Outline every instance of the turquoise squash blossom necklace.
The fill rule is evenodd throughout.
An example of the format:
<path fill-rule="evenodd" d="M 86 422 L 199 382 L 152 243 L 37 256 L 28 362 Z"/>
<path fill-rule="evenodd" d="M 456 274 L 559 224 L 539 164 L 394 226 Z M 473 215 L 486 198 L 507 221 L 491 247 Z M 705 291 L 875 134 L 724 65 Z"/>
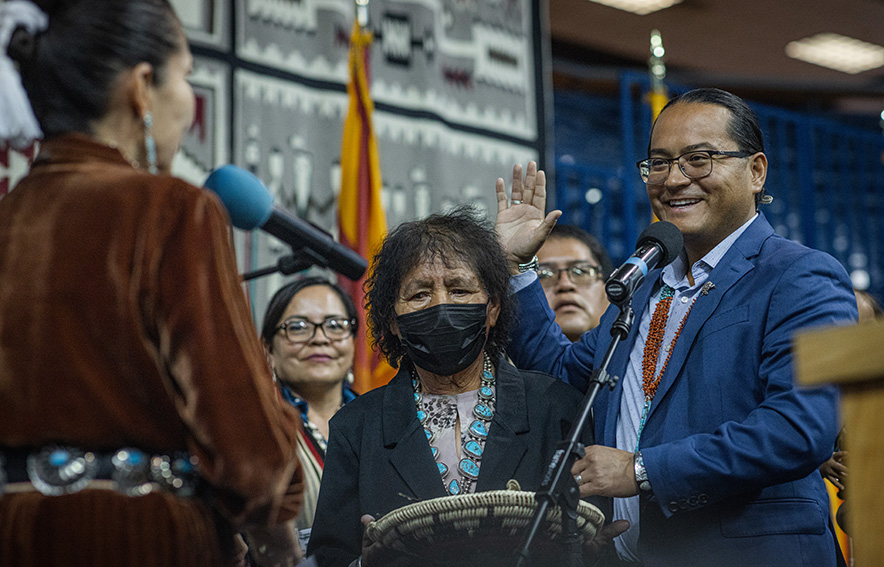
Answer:
<path fill-rule="evenodd" d="M 420 384 L 416 371 L 412 368 L 412 379 L 417 416 L 423 428 L 445 488 L 449 495 L 468 494 L 473 483 L 478 479 L 479 472 L 490 422 L 494 415 L 495 397 L 494 386 L 496 382 L 490 357 L 486 353 L 484 357 L 482 377 L 477 400 L 472 411 L 474 418 L 469 427 L 467 435 L 461 435 L 461 457 L 456 468 L 458 476 L 446 481 L 451 471 L 449 466 L 440 461 L 440 450 L 432 444 L 436 435 L 428 426 L 428 414 L 422 407 L 422 398 Z"/>

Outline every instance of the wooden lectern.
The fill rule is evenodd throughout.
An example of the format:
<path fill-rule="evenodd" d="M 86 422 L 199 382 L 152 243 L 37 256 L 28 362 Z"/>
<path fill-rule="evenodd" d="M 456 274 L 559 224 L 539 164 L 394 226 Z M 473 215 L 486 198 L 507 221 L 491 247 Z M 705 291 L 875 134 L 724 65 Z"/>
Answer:
<path fill-rule="evenodd" d="M 830 383 L 838 385 L 841 391 L 841 404 L 845 430 L 843 443 L 848 455 L 849 476 L 846 481 L 846 500 L 849 504 L 849 535 L 853 537 L 853 553 L 856 567 L 875 567 L 884 565 L 884 532 L 879 515 L 884 513 L 884 396 L 884 321 L 873 321 L 864 324 L 799 333 L 793 341 L 796 378 L 800 385 L 819 385 Z"/>

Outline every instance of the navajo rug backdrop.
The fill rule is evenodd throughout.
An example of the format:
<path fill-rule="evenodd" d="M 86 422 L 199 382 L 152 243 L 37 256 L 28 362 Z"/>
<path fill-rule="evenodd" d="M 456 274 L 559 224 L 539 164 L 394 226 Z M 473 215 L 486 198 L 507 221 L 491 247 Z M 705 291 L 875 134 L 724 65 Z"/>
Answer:
<path fill-rule="evenodd" d="M 380 158 L 383 201 L 388 228 L 467 200 L 493 216 L 495 210 L 494 179 L 508 176 L 513 164 L 541 158 L 546 145 L 543 91 L 537 88 L 544 76 L 539 25 L 540 0 L 494 0 L 483 2 L 456 0 L 371 0 L 369 28 L 375 33 L 370 58 L 370 93 L 375 105 L 374 124 Z M 174 165 L 175 173 L 198 185 L 219 164 L 233 163 L 254 172 L 275 195 L 275 203 L 337 236 L 337 199 L 340 189 L 342 128 L 347 111 L 348 49 L 355 13 L 353 0 L 174 0 L 174 4 L 186 28 L 195 57 L 192 80 L 197 96 L 197 118 Z M 248 234 L 238 231 L 235 237 L 240 268 L 245 271 L 274 264 L 291 249 L 260 231 Z M 279 274 L 254 280 L 249 291 L 258 324 L 270 295 L 289 279 Z"/>
<path fill-rule="evenodd" d="M 467 200 L 493 217 L 495 210 L 494 182 L 497 177 L 509 178 L 513 164 L 543 159 L 548 142 L 545 100 L 551 100 L 544 54 L 548 53 L 547 30 L 540 27 L 541 0 L 369 0 L 369 28 L 375 33 L 369 61 L 371 97 L 375 105 L 373 119 L 380 159 L 381 193 L 388 228 Z M 201 186 L 211 170 L 228 162 L 255 172 L 275 196 L 275 203 L 337 237 L 337 200 L 341 182 L 340 160 L 343 124 L 348 108 L 347 92 L 349 39 L 355 16 L 354 0 L 171 0 L 188 34 L 195 60 L 191 80 L 196 96 L 196 117 L 173 164 L 174 174 Z M 240 271 L 273 265 L 291 249 L 261 232 L 234 231 Z M 37 144 L 23 153 L 0 147 L 0 199 L 26 172 Z M 260 324 L 269 296 L 291 278 L 277 274 L 255 280 L 248 286 L 256 324 Z"/>

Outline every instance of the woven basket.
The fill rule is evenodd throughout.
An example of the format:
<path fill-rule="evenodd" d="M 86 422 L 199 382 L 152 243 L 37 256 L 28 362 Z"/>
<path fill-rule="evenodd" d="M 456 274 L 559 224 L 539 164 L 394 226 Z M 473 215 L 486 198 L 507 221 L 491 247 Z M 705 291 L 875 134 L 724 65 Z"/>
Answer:
<path fill-rule="evenodd" d="M 537 505 L 534 492 L 498 490 L 464 495 L 443 497 L 411 504 L 393 511 L 373 522 L 366 529 L 366 536 L 370 541 L 379 545 L 385 559 L 402 564 L 404 558 L 412 557 L 414 565 L 456 565 L 488 567 L 513 564 L 513 552 L 521 545 Z M 541 564 L 556 565 L 562 550 L 558 540 L 561 534 L 561 513 L 558 507 L 551 507 L 532 544 L 532 555 L 535 559 L 544 558 Z M 585 542 L 592 539 L 604 522 L 604 515 L 593 505 L 580 501 L 578 505 L 578 529 Z"/>

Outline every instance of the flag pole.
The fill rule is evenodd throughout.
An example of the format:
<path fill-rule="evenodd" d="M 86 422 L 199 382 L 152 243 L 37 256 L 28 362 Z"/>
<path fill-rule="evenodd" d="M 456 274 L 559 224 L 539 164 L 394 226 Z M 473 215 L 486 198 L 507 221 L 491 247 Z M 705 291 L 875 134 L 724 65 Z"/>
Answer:
<path fill-rule="evenodd" d="M 652 115 L 652 125 L 668 101 L 668 94 L 665 83 L 666 72 L 665 59 L 664 61 L 665 51 L 662 41 L 662 35 L 659 30 L 655 29 L 651 31 L 650 44 L 650 50 L 651 54 L 648 61 L 650 80 L 650 88 L 647 99 L 651 107 Z M 652 211 L 652 222 L 659 220 Z"/>
<path fill-rule="evenodd" d="M 359 27 L 363 29 L 367 29 L 369 24 L 369 0 L 355 0 L 356 14 L 356 19 Z"/>
<path fill-rule="evenodd" d="M 338 200 L 338 223 L 341 242 L 370 261 L 381 244 L 386 233 L 386 221 L 380 194 L 382 185 L 378 147 L 372 120 L 374 105 L 370 95 L 370 49 L 373 38 L 371 31 L 367 28 L 369 21 L 369 0 L 355 0 L 355 14 L 348 58 L 350 75 L 347 87 L 349 103 L 342 136 L 341 165 L 341 188 Z M 357 282 L 339 282 L 351 295 L 359 313 L 360 325 L 354 340 L 354 370 L 356 391 L 362 393 L 387 383 L 396 373 L 372 348 L 366 329 L 366 314 L 363 291 L 364 277 Z"/>
<path fill-rule="evenodd" d="M 648 62 L 651 88 L 648 99 L 652 110 L 652 121 L 656 119 L 668 100 L 668 94 L 664 80 L 666 76 L 666 67 L 664 58 L 665 52 L 663 45 L 661 32 L 655 29 L 651 31 L 650 46 L 650 50 L 651 54 Z"/>

